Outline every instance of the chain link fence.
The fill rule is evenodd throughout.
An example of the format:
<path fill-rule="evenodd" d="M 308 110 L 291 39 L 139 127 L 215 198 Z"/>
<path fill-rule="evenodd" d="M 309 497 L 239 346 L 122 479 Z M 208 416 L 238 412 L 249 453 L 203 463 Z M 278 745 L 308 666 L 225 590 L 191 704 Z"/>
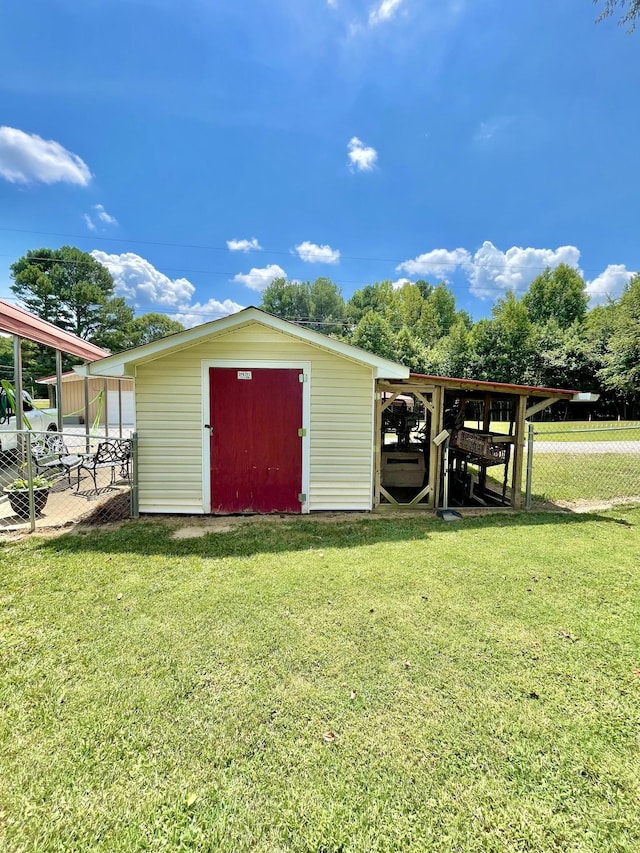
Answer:
<path fill-rule="evenodd" d="M 62 433 L 53 431 L 39 432 L 26 430 L 1 435 L 3 451 L 0 455 L 0 530 L 34 531 L 38 529 L 63 527 L 78 524 L 99 524 L 123 520 L 134 514 L 132 480 L 135 469 L 136 436 L 126 431 L 117 436 L 94 433 L 88 434 L 80 427 L 67 429 Z"/>
<path fill-rule="evenodd" d="M 569 423 L 529 423 L 526 462 L 526 478 L 527 506 L 536 509 L 555 506 L 573 508 L 606 502 L 619 503 L 640 501 L 640 423 Z"/>

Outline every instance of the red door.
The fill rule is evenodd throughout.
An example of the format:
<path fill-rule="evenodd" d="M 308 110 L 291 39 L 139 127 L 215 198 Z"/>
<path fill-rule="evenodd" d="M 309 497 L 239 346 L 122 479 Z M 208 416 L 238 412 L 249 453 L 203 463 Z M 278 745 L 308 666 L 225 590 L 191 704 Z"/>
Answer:
<path fill-rule="evenodd" d="M 302 490 L 302 440 L 298 433 L 302 425 L 302 386 L 299 369 L 262 368 L 258 369 L 209 368 L 210 411 L 211 513 L 256 512 L 301 512 L 299 495 Z"/>

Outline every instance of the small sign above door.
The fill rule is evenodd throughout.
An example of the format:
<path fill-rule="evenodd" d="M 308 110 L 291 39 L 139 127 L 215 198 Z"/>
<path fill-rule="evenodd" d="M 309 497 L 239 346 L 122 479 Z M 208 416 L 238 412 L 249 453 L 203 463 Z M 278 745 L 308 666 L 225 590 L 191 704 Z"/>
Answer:
<path fill-rule="evenodd" d="M 244 370 L 240 370 L 238 371 L 237 372 L 237 378 L 240 380 L 251 380 L 252 378 L 252 372 L 250 371 Z"/>

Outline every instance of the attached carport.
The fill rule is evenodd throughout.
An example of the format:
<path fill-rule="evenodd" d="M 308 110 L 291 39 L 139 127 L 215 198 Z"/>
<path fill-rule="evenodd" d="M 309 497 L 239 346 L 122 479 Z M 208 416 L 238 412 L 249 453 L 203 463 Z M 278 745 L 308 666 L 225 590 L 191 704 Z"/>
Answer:
<path fill-rule="evenodd" d="M 405 380 L 378 380 L 376 391 L 376 429 L 374 507 L 440 507 L 447 499 L 460 506 L 502 506 L 521 507 L 524 499 L 522 484 L 526 452 L 526 419 L 559 400 L 571 400 L 577 392 L 572 390 L 417 374 L 412 374 Z M 415 406 L 397 406 L 399 400 L 409 396 L 415 401 Z"/>

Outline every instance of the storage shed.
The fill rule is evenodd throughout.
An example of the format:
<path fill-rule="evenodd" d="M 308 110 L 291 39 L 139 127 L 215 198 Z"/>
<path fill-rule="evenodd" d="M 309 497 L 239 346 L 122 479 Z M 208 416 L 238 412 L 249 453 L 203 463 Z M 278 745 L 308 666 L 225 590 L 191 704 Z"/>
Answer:
<path fill-rule="evenodd" d="M 240 312 L 78 368 L 90 376 L 135 378 L 136 427 L 138 438 L 138 504 L 140 512 L 201 513 L 248 512 L 309 512 L 313 510 L 371 510 L 373 503 L 374 395 L 377 378 L 402 379 L 410 376 L 407 368 L 326 336 L 272 316 L 252 307 Z"/>
<path fill-rule="evenodd" d="M 95 376 L 88 379 L 88 385 L 85 390 L 84 378 L 73 371 L 62 373 L 62 414 L 68 424 L 72 422 L 83 423 L 86 416 L 86 395 L 89 403 L 89 422 L 93 423 L 97 417 L 99 425 L 103 426 L 107 421 L 113 425 L 120 424 L 133 425 L 135 421 L 133 379 L 103 379 Z M 58 408 L 56 397 L 56 376 L 52 375 L 37 380 L 38 384 L 47 386 L 49 397 L 49 405 L 53 408 Z"/>
<path fill-rule="evenodd" d="M 138 509 L 144 513 L 310 512 L 316 510 L 369 510 L 382 506 L 441 506 L 443 482 L 462 482 L 462 501 L 494 502 L 486 469 L 501 464 L 503 474 L 495 503 L 520 505 L 525 415 L 574 394 L 570 391 L 411 375 L 405 366 L 252 308 L 75 369 L 84 376 L 135 379 Z M 491 431 L 492 418 L 501 413 L 508 416 L 502 435 Z M 476 417 L 476 429 L 465 422 Z"/>

